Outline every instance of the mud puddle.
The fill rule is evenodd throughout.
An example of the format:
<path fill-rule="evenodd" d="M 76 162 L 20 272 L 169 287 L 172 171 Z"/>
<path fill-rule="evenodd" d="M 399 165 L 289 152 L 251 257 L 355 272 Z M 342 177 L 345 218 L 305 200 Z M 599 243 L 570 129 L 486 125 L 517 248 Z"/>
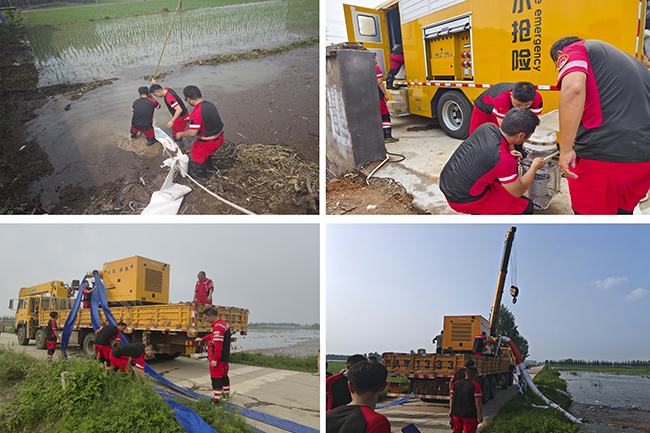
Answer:
<path fill-rule="evenodd" d="M 312 47 L 267 58 L 214 66 L 199 66 L 182 73 L 176 73 L 181 66 L 166 68 L 172 72 L 159 82 L 166 87 L 171 87 L 181 94 L 184 86 L 191 84 L 196 85 L 202 90 L 204 98 L 217 106 L 223 121 L 226 140 L 235 143 L 281 144 L 294 150 L 297 155 L 314 164 L 318 163 L 318 48 Z M 149 84 L 143 79 L 128 78 L 143 70 L 125 72 L 124 76 L 110 85 L 86 94 L 76 101 L 64 96 L 55 96 L 36 112 L 39 117 L 25 125 L 29 140 L 36 140 L 48 155 L 55 172 L 31 185 L 30 192 L 40 195 L 45 209 L 51 209 L 58 200 L 63 189 L 96 187 L 126 177 L 131 178 L 141 166 L 157 166 L 162 158 L 162 147 L 156 145 L 139 154 L 128 150 L 127 139 L 131 118 L 131 104 L 137 97 L 137 87 Z M 164 105 L 154 114 L 154 123 L 164 128 L 171 115 Z"/>

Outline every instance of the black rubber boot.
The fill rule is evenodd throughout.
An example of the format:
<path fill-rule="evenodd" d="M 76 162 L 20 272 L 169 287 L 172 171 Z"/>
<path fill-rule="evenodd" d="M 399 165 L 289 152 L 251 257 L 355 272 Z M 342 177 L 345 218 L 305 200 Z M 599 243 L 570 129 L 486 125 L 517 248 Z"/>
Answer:
<path fill-rule="evenodd" d="M 214 170 L 214 168 L 212 160 L 212 155 L 209 155 L 206 160 L 204 164 L 207 170 Z"/>
<path fill-rule="evenodd" d="M 135 139 L 137 137 L 137 133 L 134 133 L 131 129 L 130 131 L 130 137 L 131 139 Z"/>
<path fill-rule="evenodd" d="M 387 76 L 386 83 L 386 88 L 388 89 L 395 90 L 399 90 L 399 89 L 393 86 L 393 84 L 395 76 L 389 73 Z"/>
<path fill-rule="evenodd" d="M 154 145 L 152 144 L 156 143 L 155 137 L 154 139 L 147 138 L 146 146 L 148 147 Z"/>
<path fill-rule="evenodd" d="M 205 166 L 205 162 L 204 164 L 199 164 L 193 161 L 191 161 L 191 165 L 192 167 L 190 175 L 193 178 L 197 180 L 208 180 L 207 171 Z"/>
<path fill-rule="evenodd" d="M 400 140 L 392 137 L 391 132 L 392 128 L 384 128 L 384 139 L 385 143 L 388 142 L 395 142 Z"/>

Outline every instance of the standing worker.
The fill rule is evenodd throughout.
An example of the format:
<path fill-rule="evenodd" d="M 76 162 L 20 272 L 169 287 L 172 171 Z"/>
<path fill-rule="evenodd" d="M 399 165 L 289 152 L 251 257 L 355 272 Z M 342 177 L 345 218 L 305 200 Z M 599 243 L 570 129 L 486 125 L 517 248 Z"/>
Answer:
<path fill-rule="evenodd" d="M 110 369 L 118 369 L 123 372 L 133 371 L 130 365 L 130 361 L 133 361 L 139 373 L 144 380 L 145 376 L 145 356 L 150 357 L 157 353 L 159 349 L 156 344 L 145 345 L 144 343 L 132 343 L 119 346 L 112 349 L 110 355 Z"/>
<path fill-rule="evenodd" d="M 178 140 L 175 136 L 176 133 L 185 131 L 189 121 L 189 113 L 182 100 L 179 96 L 173 89 L 166 87 L 164 88 L 153 80 L 152 78 L 150 90 L 153 95 L 159 98 L 163 98 L 166 105 L 172 117 L 170 121 L 166 125 L 168 129 L 172 129 L 172 136 L 174 140 L 180 143 L 182 139 Z"/>
<path fill-rule="evenodd" d="M 329 411 L 338 407 L 349 404 L 352 400 L 352 396 L 349 390 L 347 372 L 355 365 L 366 360 L 365 356 L 358 353 L 347 358 L 345 370 L 337 374 L 331 376 L 326 379 L 326 411 Z"/>
<path fill-rule="evenodd" d="M 541 94 L 537 91 L 532 83 L 523 81 L 515 83 L 499 83 L 491 87 L 479 95 L 474 102 L 474 107 L 470 123 L 470 135 L 481 125 L 485 123 L 490 123 L 500 126 L 507 112 L 512 108 L 521 108 L 528 109 L 538 116 L 542 113 L 543 102 Z"/>
<path fill-rule="evenodd" d="M 82 308 L 85 309 L 91 308 L 90 307 L 92 297 L 92 293 L 96 290 L 96 286 L 91 289 L 90 288 L 89 281 L 85 279 L 84 284 L 82 290 Z"/>
<path fill-rule="evenodd" d="M 386 101 L 388 101 L 388 97 L 382 78 L 383 78 L 383 74 L 377 62 L 376 55 L 375 56 L 375 65 L 378 88 L 380 101 L 380 111 L 382 119 L 382 124 L 384 135 L 384 142 L 395 142 L 399 140 L 394 138 L 393 138 L 391 134 L 391 122 L 390 115 L 389 111 L 387 107 Z"/>
<path fill-rule="evenodd" d="M 229 370 L 231 330 L 228 323 L 219 318 L 217 311 L 212 308 L 207 308 L 203 313 L 205 321 L 212 325 L 213 329 L 211 333 L 202 338 L 198 337 L 194 341 L 209 341 L 208 350 L 208 359 L 210 363 L 209 369 L 214 393 L 212 402 L 216 404 L 220 403 L 223 397 L 228 397 L 230 390 L 230 382 L 228 374 Z"/>
<path fill-rule="evenodd" d="M 135 139 L 138 132 L 142 133 L 147 138 L 147 146 L 152 146 L 155 142 L 155 135 L 153 127 L 153 122 L 154 110 L 160 108 L 160 104 L 156 101 L 152 99 L 149 92 L 149 88 L 145 86 L 138 87 L 139 98 L 135 100 L 132 106 L 133 118 L 132 116 L 131 135 L 130 134 L 131 139 Z"/>
<path fill-rule="evenodd" d="M 650 123 L 647 118 L 650 111 L 650 75 L 647 68 L 635 58 L 606 43 L 595 40 L 585 40 L 575 37 L 565 37 L 555 42 L 551 48 L 551 56 L 559 71 L 558 85 L 561 89 L 559 104 L 560 133 L 559 138 L 560 152 L 559 165 L 568 180 L 572 208 L 576 214 L 632 214 L 634 209 L 650 188 Z"/>
<path fill-rule="evenodd" d="M 206 274 L 204 271 L 200 271 L 197 276 L 198 280 L 195 286 L 195 290 L 193 302 L 205 304 L 212 304 L 212 294 L 214 290 L 214 286 L 211 279 L 206 278 Z"/>
<path fill-rule="evenodd" d="M 391 64 L 390 69 L 387 75 L 386 86 L 388 89 L 395 90 L 400 90 L 392 85 L 395 78 L 402 66 L 405 62 L 404 58 L 402 45 L 398 44 L 392 49 L 390 56 Z"/>
<path fill-rule="evenodd" d="M 112 346 L 113 342 L 117 339 L 118 346 L 121 341 L 118 337 L 125 330 L 127 326 L 124 322 L 120 322 L 116 326 L 106 325 L 97 331 L 95 339 L 95 352 L 98 360 L 104 364 L 107 372 L 110 366 L 110 355 L 113 347 Z"/>
<path fill-rule="evenodd" d="M 478 374 L 477 368 L 473 366 L 467 367 L 464 379 L 454 382 L 450 390 L 450 404 L 449 415 L 452 420 L 452 431 L 455 433 L 475 433 L 479 424 L 483 421 L 482 410 L 482 394 L 481 387 L 474 380 Z"/>
<path fill-rule="evenodd" d="M 187 131 L 175 133 L 175 138 L 179 139 L 183 137 L 197 137 L 191 148 L 191 160 L 193 167 L 190 174 L 193 178 L 200 180 L 207 180 L 207 176 L 206 163 L 213 153 L 215 153 L 223 143 L 224 139 L 223 130 L 223 123 L 215 105 L 203 99 L 200 89 L 195 86 L 191 85 L 185 87 L 183 91 L 185 100 L 194 108 L 190 116 L 189 121 L 190 125 Z"/>
<path fill-rule="evenodd" d="M 51 312 L 50 315 L 51 318 L 48 322 L 46 329 L 46 337 L 47 355 L 46 360 L 51 361 L 57 346 L 58 336 L 58 327 L 56 321 L 59 316 L 57 312 Z"/>

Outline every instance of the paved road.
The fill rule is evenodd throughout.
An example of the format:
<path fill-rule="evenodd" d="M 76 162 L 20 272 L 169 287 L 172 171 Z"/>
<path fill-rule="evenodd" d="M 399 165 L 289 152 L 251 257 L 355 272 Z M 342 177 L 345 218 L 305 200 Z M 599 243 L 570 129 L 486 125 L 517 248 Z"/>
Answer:
<path fill-rule="evenodd" d="M 399 433 L 403 427 L 412 423 L 423 433 L 448 433 L 451 431 L 449 423 L 450 419 L 448 415 L 449 407 L 448 401 L 443 403 L 427 403 L 423 402 L 419 399 L 412 399 L 402 405 L 394 406 L 378 409 L 378 412 L 384 415 L 389 419 L 393 433 Z M 514 385 L 505 390 L 498 388 L 496 397 L 483 406 L 483 412 L 484 422 L 495 416 L 499 408 L 519 393 L 518 386 Z M 542 368 L 540 367 L 534 367 L 529 372 L 532 378 Z M 396 399 L 391 399 L 388 401 L 382 401 L 380 405 L 388 402 L 398 400 Z"/>
<path fill-rule="evenodd" d="M 319 377 L 307 373 L 235 364 L 230 364 L 231 391 L 234 395 L 233 400 L 235 404 L 314 428 L 319 430 L 320 424 L 319 410 L 320 404 Z M 198 393 L 211 396 L 212 392 L 206 359 L 178 358 L 170 361 L 151 360 L 147 362 L 154 370 L 175 384 Z M 46 359 L 46 351 L 37 349 L 33 341 L 27 346 L 19 346 L 15 335 L 3 333 L 0 337 L 0 345 L 13 344 L 15 349 L 22 350 L 39 359 Z M 280 433 L 285 431 L 259 422 L 250 421 L 250 423 L 266 433 Z M 71 346 L 68 351 L 69 356 L 83 356 L 82 350 L 76 346 Z M 54 356 L 55 361 L 61 355 L 58 349 Z"/>

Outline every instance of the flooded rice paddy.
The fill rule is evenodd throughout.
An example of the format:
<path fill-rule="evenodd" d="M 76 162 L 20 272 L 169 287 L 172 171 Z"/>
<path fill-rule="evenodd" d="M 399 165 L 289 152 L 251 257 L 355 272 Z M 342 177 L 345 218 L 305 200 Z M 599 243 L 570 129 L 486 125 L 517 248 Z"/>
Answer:
<path fill-rule="evenodd" d="M 650 409 L 650 379 L 639 376 L 618 375 L 581 371 L 570 372 L 562 371 L 560 377 L 567 381 L 568 392 L 572 394 L 574 401 L 585 404 L 624 407 L 638 406 L 644 409 Z"/>
<path fill-rule="evenodd" d="M 26 35 L 34 54 L 39 72 L 39 87 L 53 84 L 82 82 L 124 76 L 127 71 L 147 67 L 147 74 L 153 74 L 175 11 L 163 13 L 30 28 Z M 216 54 L 224 54 L 249 51 L 256 48 L 268 48 L 286 44 L 302 38 L 318 36 L 318 2 L 311 0 L 273 0 L 269 1 L 182 11 L 177 16 L 162 59 L 160 71 L 164 71 L 171 65 L 176 65 Z"/>
<path fill-rule="evenodd" d="M 233 345 L 246 351 L 272 348 L 285 347 L 312 340 L 319 339 L 320 333 L 318 329 L 290 328 L 251 328 L 246 336 L 241 336 L 237 335 L 237 340 Z"/>

